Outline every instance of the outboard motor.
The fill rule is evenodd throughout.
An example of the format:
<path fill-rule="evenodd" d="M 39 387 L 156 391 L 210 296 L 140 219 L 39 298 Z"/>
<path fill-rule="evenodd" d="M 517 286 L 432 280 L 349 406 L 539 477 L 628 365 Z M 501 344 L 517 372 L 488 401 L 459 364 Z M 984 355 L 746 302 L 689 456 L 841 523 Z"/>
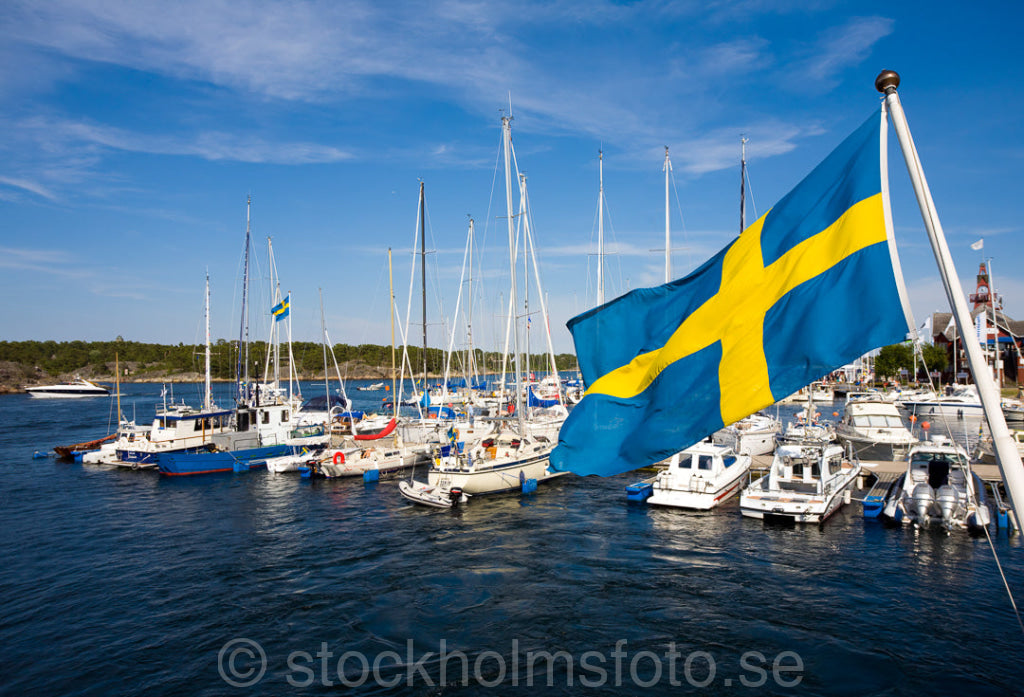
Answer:
<path fill-rule="evenodd" d="M 460 487 L 452 487 L 449 492 L 449 497 L 451 504 L 451 508 L 457 508 L 461 502 L 463 491 Z"/>
<path fill-rule="evenodd" d="M 953 523 L 953 518 L 957 510 L 958 498 L 956 490 L 951 486 L 947 484 L 939 487 L 936 493 L 936 498 L 941 514 L 944 525 L 948 528 L 952 527 Z"/>
<path fill-rule="evenodd" d="M 930 512 L 935 500 L 934 490 L 927 483 L 921 482 L 914 487 L 911 497 L 916 520 L 919 525 L 928 526 Z"/>

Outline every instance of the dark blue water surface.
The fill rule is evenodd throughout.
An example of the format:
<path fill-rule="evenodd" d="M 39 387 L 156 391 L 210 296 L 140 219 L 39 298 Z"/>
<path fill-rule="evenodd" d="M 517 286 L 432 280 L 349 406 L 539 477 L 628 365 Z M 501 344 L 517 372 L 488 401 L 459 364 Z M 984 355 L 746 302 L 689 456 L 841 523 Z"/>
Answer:
<path fill-rule="evenodd" d="M 604 479 L 565 477 L 528 496 L 509 495 L 472 500 L 460 513 L 414 507 L 399 496 L 394 482 L 316 481 L 258 472 L 186 478 L 33 459 L 33 451 L 104 435 L 111 409 L 109 400 L 33 400 L 21 395 L 0 397 L 0 693 L 13 695 L 530 694 L 819 694 L 824 695 L 1021 694 L 1024 642 L 985 538 L 888 528 L 861 520 L 859 505 L 848 506 L 822 528 L 772 528 L 741 517 L 735 500 L 709 515 L 626 505 L 623 488 L 635 474 Z M 1024 548 L 1000 530 L 994 544 L 1018 599 L 1024 599 Z M 125 411 L 149 422 L 160 386 L 126 385 Z M 384 393 L 353 393 L 369 407 Z"/>

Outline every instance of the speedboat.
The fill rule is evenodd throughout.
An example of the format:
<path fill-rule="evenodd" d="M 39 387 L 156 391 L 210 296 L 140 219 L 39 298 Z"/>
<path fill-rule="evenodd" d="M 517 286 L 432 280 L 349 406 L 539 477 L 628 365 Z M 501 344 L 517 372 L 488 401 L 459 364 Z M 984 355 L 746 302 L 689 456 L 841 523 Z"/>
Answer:
<path fill-rule="evenodd" d="M 715 444 L 732 446 L 737 454 L 754 456 L 771 453 L 775 449 L 777 436 L 781 429 L 781 422 L 774 417 L 762 414 L 755 414 L 744 418 L 714 433 L 712 439 Z"/>
<path fill-rule="evenodd" d="M 376 391 L 381 390 L 385 387 L 383 382 L 378 382 L 369 385 L 363 386 L 358 386 L 356 389 L 360 391 Z"/>
<path fill-rule="evenodd" d="M 768 474 L 753 482 L 742 491 L 740 499 L 741 512 L 744 516 L 761 519 L 767 522 L 800 523 L 822 523 L 849 499 L 848 490 L 862 469 L 859 460 L 845 458 L 842 446 L 830 444 L 783 444 L 777 448 Z"/>
<path fill-rule="evenodd" d="M 965 385 L 954 388 L 947 388 L 947 394 L 933 398 L 917 399 L 905 399 L 901 400 L 903 408 L 915 416 L 919 420 L 923 421 L 927 420 L 946 424 L 952 426 L 966 423 L 976 425 L 983 419 L 984 413 L 980 398 L 975 385 Z"/>
<path fill-rule="evenodd" d="M 991 519 L 985 500 L 984 485 L 978 476 L 970 471 L 967 453 L 963 448 L 942 437 L 933 437 L 932 441 L 919 444 L 912 448 L 907 459 L 907 470 L 890 487 L 886 495 L 882 514 L 886 520 L 923 527 L 939 523 L 949 531 L 954 528 L 980 530 L 988 526 Z"/>
<path fill-rule="evenodd" d="M 54 385 L 29 386 L 24 388 L 31 397 L 38 398 L 77 398 L 84 397 L 105 396 L 110 394 L 109 388 L 84 379 L 78 376 L 72 381 Z"/>
<path fill-rule="evenodd" d="M 991 436 L 983 439 L 979 442 L 975 456 L 976 460 L 985 464 L 996 464 L 997 461 L 995 455 L 994 447 Z M 1020 456 L 1024 459 L 1024 430 L 1018 429 L 1010 429 L 1010 435 Z"/>
<path fill-rule="evenodd" d="M 751 465 L 751 455 L 737 455 L 733 448 L 705 441 L 672 455 L 667 468 L 659 473 L 653 482 L 651 496 L 646 500 L 650 504 L 704 510 L 708 510 L 718 505 L 739 491 Z"/>
<path fill-rule="evenodd" d="M 890 402 L 864 399 L 850 402 L 846 405 L 843 418 L 835 428 L 837 437 L 845 445 L 861 460 L 878 461 L 904 461 L 910 448 L 917 440 L 905 425 L 896 406 Z"/>

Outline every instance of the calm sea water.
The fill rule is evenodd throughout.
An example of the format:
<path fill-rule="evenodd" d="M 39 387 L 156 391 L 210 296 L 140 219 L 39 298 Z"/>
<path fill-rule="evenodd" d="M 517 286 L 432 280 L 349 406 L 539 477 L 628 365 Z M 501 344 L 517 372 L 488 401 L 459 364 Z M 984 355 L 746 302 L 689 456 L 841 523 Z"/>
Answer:
<path fill-rule="evenodd" d="M 33 459 L 33 451 L 104 435 L 111 409 L 109 400 L 41 400 L 4 395 L 0 400 L 0 691 L 10 695 L 441 694 L 818 694 L 824 695 L 1021 694 L 1024 642 L 986 541 L 962 535 L 887 528 L 861 520 L 859 506 L 850 505 L 822 528 L 774 528 L 740 517 L 736 501 L 708 515 L 626 505 L 622 488 L 636 477 L 562 478 L 529 496 L 509 495 L 473 500 L 459 513 L 416 508 L 399 497 L 394 482 L 314 481 L 263 472 L 182 478 Z M 994 544 L 1019 600 L 1024 599 L 1024 548 L 1000 531 Z M 124 410 L 151 420 L 160 386 L 127 385 Z M 382 395 L 354 392 L 369 407 Z"/>

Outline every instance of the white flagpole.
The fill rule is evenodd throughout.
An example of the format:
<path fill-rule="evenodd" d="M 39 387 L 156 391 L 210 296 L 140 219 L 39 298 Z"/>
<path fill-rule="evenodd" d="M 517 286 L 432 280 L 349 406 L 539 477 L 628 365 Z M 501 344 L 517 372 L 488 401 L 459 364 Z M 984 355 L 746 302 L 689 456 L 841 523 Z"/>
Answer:
<path fill-rule="evenodd" d="M 1024 466 L 1006 424 L 1000 405 L 1000 396 L 983 355 L 976 333 L 972 331 L 971 317 L 923 170 L 897 92 L 900 79 L 895 71 L 881 71 L 875 82 L 877 90 L 884 93 L 890 116 L 900 144 L 933 251 L 958 330 L 961 336 L 992 438 L 996 458 L 1018 526 L 1021 520 L 1020 513 L 1024 504 Z"/>

